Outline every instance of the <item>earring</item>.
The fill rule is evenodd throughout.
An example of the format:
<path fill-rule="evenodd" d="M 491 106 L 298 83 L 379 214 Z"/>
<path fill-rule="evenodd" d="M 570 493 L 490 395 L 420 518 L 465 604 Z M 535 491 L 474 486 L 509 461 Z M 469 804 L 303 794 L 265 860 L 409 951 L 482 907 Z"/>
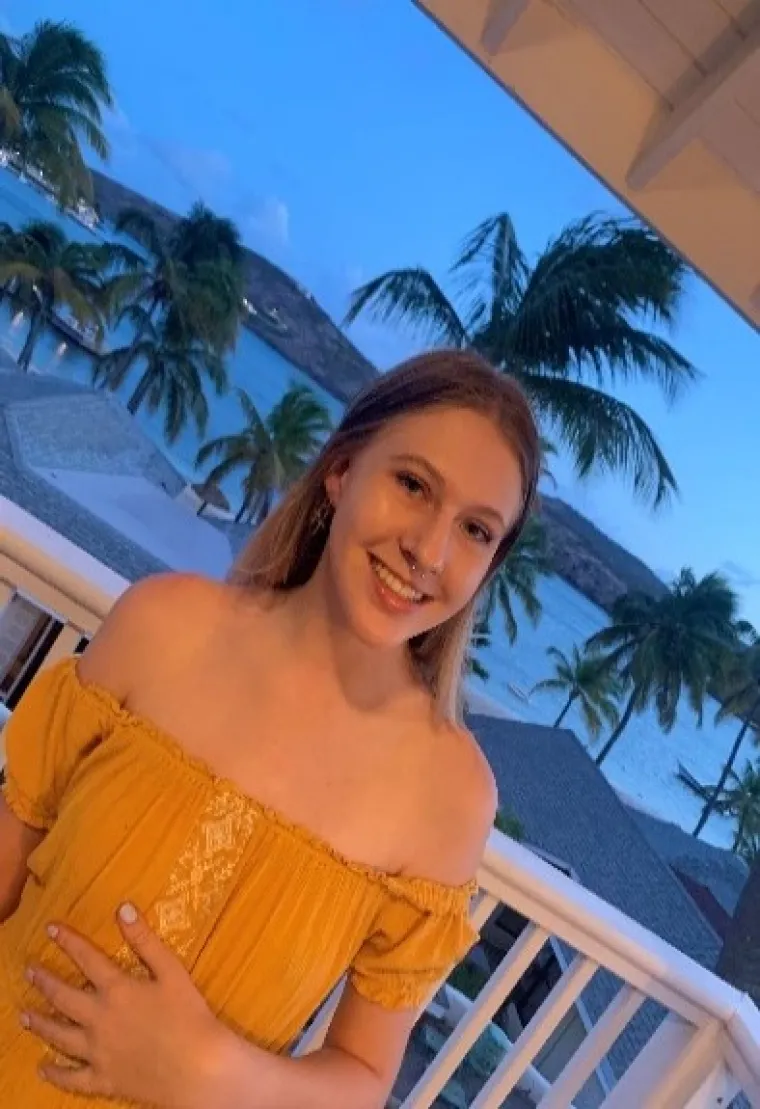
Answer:
<path fill-rule="evenodd" d="M 325 498 L 323 502 L 317 507 L 313 514 L 311 524 L 313 533 L 317 534 L 324 530 L 330 522 L 332 510 L 332 506 L 328 498 Z"/>

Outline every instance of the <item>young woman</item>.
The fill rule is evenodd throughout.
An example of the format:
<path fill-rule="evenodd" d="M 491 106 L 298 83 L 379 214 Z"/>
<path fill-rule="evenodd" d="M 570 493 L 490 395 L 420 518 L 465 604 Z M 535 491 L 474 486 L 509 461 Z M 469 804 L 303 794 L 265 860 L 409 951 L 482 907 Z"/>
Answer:
<path fill-rule="evenodd" d="M 477 938 L 467 920 L 476 872 L 497 805 L 493 777 L 477 745 L 460 720 L 460 681 L 477 597 L 510 550 L 532 507 L 540 465 L 537 429 L 520 389 L 472 353 L 442 352 L 417 357 L 380 378 L 354 402 L 314 465 L 253 537 L 224 584 L 180 573 L 147 579 L 124 593 L 81 658 L 57 663 L 37 677 L 6 726 L 7 779 L 0 826 L 0 1104 L 41 1109 L 122 1102 L 186 1109 L 379 1109 L 387 1099 L 420 1005 Z M 297 1059 L 287 1053 L 306 1021 L 347 971 L 349 978 L 323 1049 Z"/>

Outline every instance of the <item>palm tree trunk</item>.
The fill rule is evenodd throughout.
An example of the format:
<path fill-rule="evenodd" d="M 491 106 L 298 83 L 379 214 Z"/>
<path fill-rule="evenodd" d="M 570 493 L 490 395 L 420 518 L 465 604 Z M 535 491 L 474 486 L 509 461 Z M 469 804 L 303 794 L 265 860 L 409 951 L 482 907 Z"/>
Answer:
<path fill-rule="evenodd" d="M 741 895 L 732 921 L 728 929 L 724 945 L 718 960 L 717 973 L 734 986 L 750 995 L 755 1003 L 760 1005 L 760 855 L 752 865 L 748 879 Z"/>
<path fill-rule="evenodd" d="M 242 504 L 235 517 L 234 522 L 239 524 L 242 520 L 249 506 L 247 500 L 244 500 Z"/>
<path fill-rule="evenodd" d="M 622 716 L 618 724 L 597 756 L 595 762 L 597 766 L 601 766 L 615 745 L 630 721 L 635 708 L 638 695 L 638 687 L 634 686 Z"/>
<path fill-rule="evenodd" d="M 203 500 L 197 511 L 196 516 L 200 517 L 207 506 L 209 502 Z"/>
<path fill-rule="evenodd" d="M 719 780 L 703 808 L 697 824 L 692 834 L 695 838 L 700 834 L 714 810 L 730 774 L 742 743 L 756 712 L 760 709 L 760 694 L 745 718 L 733 745 L 728 758 L 723 767 Z"/>
<path fill-rule="evenodd" d="M 150 376 L 147 370 L 140 379 L 134 392 L 127 403 L 127 408 L 131 415 L 135 415 L 143 402 L 150 386 Z"/>
<path fill-rule="evenodd" d="M 737 852 L 742 840 L 746 821 L 746 812 L 742 810 L 739 820 L 735 836 L 732 845 L 731 852 L 736 853 Z"/>
<path fill-rule="evenodd" d="M 41 333 L 44 322 L 43 312 L 39 308 L 32 311 L 29 329 L 23 346 L 16 362 L 24 372 L 28 372 L 31 364 L 32 357 L 36 343 Z"/>
<path fill-rule="evenodd" d="M 154 298 L 147 310 L 145 318 L 135 332 L 132 342 L 124 354 L 118 369 L 119 374 L 125 374 L 135 359 L 138 348 L 142 341 L 148 328 L 151 324 L 156 310 L 158 306 L 158 299 Z"/>
<path fill-rule="evenodd" d="M 560 727 L 564 719 L 575 700 L 577 695 L 575 693 L 571 693 L 566 702 L 562 710 L 552 726 L 556 728 Z"/>

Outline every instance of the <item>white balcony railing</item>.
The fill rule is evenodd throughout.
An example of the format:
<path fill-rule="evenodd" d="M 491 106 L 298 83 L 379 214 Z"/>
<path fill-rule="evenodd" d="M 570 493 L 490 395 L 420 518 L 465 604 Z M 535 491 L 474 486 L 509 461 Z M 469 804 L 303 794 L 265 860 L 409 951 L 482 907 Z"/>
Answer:
<path fill-rule="evenodd" d="M 479 872 L 480 893 L 473 910 L 473 922 L 480 931 L 500 906 L 508 906 L 528 922 L 476 999 L 463 1013 L 441 1048 L 401 1102 L 403 1109 L 420 1109 L 448 1103 L 438 1099 L 452 1076 L 541 951 L 550 943 L 570 956 L 564 961 L 561 976 L 469 1105 L 474 1109 L 516 1105 L 512 1092 L 520 1089 L 519 1104 L 551 1109 L 592 1106 L 614 1109 L 726 1109 L 733 1103 L 760 1107 L 760 1013 L 746 997 L 520 845 L 494 831 Z M 72 651 L 82 636 L 93 633 L 127 582 L 16 506 L 0 499 L 0 602 L 7 605 L 18 592 L 61 621 L 64 627 L 47 656 L 49 661 Z M 550 1081 L 533 1066 L 600 975 L 605 981 L 610 1002 L 595 1023 L 589 1023 Z M 319 1047 L 338 999 L 335 991 L 296 1049 L 301 1054 Z M 637 1035 L 642 1047 L 626 1067 L 606 1065 L 617 1044 L 649 1011 Z"/>

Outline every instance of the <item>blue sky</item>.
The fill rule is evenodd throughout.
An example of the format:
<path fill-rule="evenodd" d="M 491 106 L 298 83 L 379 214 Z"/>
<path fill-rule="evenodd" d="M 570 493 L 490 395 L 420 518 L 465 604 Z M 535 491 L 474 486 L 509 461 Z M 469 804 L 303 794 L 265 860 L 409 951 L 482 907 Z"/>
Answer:
<path fill-rule="evenodd" d="M 509 210 L 530 256 L 567 222 L 593 210 L 619 211 L 613 198 L 407 0 L 132 0 L 128 6 L 81 0 L 0 0 L 0 21 L 18 33 L 38 18 L 69 18 L 98 42 L 108 57 L 118 107 L 109 123 L 113 175 L 169 206 L 183 211 L 198 196 L 238 221 L 247 242 L 297 276 L 339 320 L 351 289 L 360 281 L 399 264 L 422 264 L 441 277 L 461 236 L 487 215 Z M 703 370 L 703 380 L 671 411 L 649 387 L 637 386 L 625 394 L 657 432 L 681 486 L 681 499 L 654 515 L 634 503 L 620 480 L 596 480 L 578 485 L 563 462 L 556 467 L 561 494 L 666 577 L 691 564 L 699 574 L 721 568 L 742 592 L 747 615 L 760 625 L 760 515 L 757 511 L 757 423 L 760 410 L 760 345 L 756 333 L 700 281 L 692 280 L 674 341 Z M 410 349 L 403 337 L 362 323 L 351 336 L 378 365 L 389 366 Z"/>

